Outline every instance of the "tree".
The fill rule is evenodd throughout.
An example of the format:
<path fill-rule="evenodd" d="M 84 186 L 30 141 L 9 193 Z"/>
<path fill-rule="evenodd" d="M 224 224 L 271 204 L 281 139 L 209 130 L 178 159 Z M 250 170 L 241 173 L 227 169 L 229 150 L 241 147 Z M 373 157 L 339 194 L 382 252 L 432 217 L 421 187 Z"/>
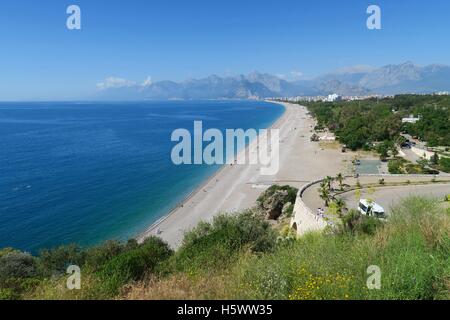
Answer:
<path fill-rule="evenodd" d="M 439 156 L 436 151 L 432 157 L 431 157 L 430 161 L 432 165 L 438 165 L 439 163 Z"/>
<path fill-rule="evenodd" d="M 325 181 L 328 187 L 328 190 L 331 191 L 331 185 L 333 181 L 333 178 L 331 176 L 327 176 L 325 179 Z"/>
<path fill-rule="evenodd" d="M 416 161 L 418 165 L 419 165 L 423 168 L 425 168 L 429 163 L 427 162 L 429 161 L 425 159 L 427 158 L 421 158 L 421 159 Z"/>
<path fill-rule="evenodd" d="M 343 182 L 344 178 L 342 173 L 338 173 L 335 179 L 337 180 L 335 181 L 338 181 L 340 188 L 341 191 L 343 191 Z"/>
<path fill-rule="evenodd" d="M 388 156 L 388 147 L 386 143 L 382 143 L 377 147 L 377 151 L 380 155 L 380 159 L 385 162 Z"/>
<path fill-rule="evenodd" d="M 439 166 L 440 170 L 445 172 L 450 173 L 450 158 L 441 157 L 440 161 L 439 162 Z"/>
<path fill-rule="evenodd" d="M 64 274 L 66 270 L 69 265 L 76 265 L 80 266 L 84 264 L 86 257 L 86 253 L 79 245 L 73 244 L 63 245 L 56 248 L 50 249 L 46 249 L 42 250 L 39 256 L 38 261 L 39 265 L 43 272 L 47 275 L 60 274 Z"/>
<path fill-rule="evenodd" d="M 320 195 L 321 199 L 325 202 L 325 207 L 328 207 L 330 199 L 330 190 L 326 181 L 323 181 L 320 186 Z"/>
<path fill-rule="evenodd" d="M 344 209 L 345 209 L 346 205 L 345 201 L 343 199 L 339 198 L 338 197 L 335 201 L 335 204 L 337 209 L 337 213 L 340 218 L 342 217 Z"/>
<path fill-rule="evenodd" d="M 355 190 L 355 193 L 354 193 L 356 201 L 358 201 L 358 203 L 361 198 L 362 193 L 360 189 Z"/>
<path fill-rule="evenodd" d="M 399 153 L 399 152 L 396 145 L 393 145 L 391 148 L 391 152 L 395 159 L 398 155 Z"/>

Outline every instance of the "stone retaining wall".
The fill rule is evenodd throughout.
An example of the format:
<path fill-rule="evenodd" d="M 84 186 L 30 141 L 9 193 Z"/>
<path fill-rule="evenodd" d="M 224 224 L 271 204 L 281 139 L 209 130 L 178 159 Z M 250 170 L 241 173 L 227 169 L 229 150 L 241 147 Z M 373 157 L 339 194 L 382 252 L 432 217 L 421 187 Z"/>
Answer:
<path fill-rule="evenodd" d="M 291 221 L 291 227 L 296 230 L 298 235 L 302 235 L 308 232 L 312 231 L 316 231 L 323 230 L 327 226 L 327 222 L 321 218 L 318 218 L 315 212 L 312 211 L 304 202 L 302 198 L 305 191 L 311 187 L 320 183 L 325 179 L 319 179 L 311 182 L 305 185 L 298 191 Z M 395 177 L 410 178 L 427 178 L 431 179 L 439 177 L 439 175 L 425 175 L 401 174 L 360 174 L 359 177 L 373 177 L 386 178 L 390 177 L 397 178 Z M 354 178 L 354 175 L 344 176 L 344 179 L 350 178 Z M 450 175 L 440 175 L 446 178 L 450 177 Z"/>
<path fill-rule="evenodd" d="M 327 226 L 327 222 L 318 216 L 304 203 L 302 198 L 304 191 L 312 186 L 322 182 L 323 180 L 324 179 L 317 180 L 307 184 L 298 191 L 296 201 L 294 207 L 293 213 L 293 217 L 291 221 L 291 227 L 297 231 L 297 235 L 302 235 L 308 232 L 314 231 L 318 231 L 322 230 Z"/>

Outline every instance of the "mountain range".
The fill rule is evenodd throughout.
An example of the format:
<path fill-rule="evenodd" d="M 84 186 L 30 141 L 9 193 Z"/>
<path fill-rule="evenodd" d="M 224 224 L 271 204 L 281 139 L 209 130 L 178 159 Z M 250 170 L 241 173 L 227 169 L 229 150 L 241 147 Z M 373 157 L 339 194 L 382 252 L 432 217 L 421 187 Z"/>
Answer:
<path fill-rule="evenodd" d="M 98 85 L 99 89 L 96 98 L 101 99 L 143 100 L 190 99 L 251 99 L 273 97 L 310 96 L 326 95 L 334 93 L 341 95 L 349 96 L 374 94 L 389 95 L 407 93 L 432 93 L 438 91 L 450 91 L 450 66 L 436 64 L 425 66 L 419 66 L 409 62 L 401 64 L 384 66 L 379 68 L 364 66 L 358 66 L 345 68 L 307 80 L 288 81 L 277 76 L 265 73 L 254 72 L 248 75 L 231 76 L 221 77 L 214 75 L 201 79 L 193 79 L 182 82 L 165 81 L 153 82 L 148 79 L 142 83 L 138 83 L 118 78 L 109 78 Z"/>

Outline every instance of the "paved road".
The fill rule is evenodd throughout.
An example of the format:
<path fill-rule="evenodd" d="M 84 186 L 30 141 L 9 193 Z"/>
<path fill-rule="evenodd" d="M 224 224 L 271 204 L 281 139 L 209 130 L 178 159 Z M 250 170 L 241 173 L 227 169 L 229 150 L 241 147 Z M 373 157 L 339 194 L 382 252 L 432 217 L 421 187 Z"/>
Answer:
<path fill-rule="evenodd" d="M 398 187 L 386 187 L 377 189 L 372 195 L 368 194 L 366 189 L 362 193 L 360 198 L 369 198 L 373 199 L 385 209 L 388 214 L 391 207 L 397 205 L 404 199 L 415 195 L 438 199 L 440 200 L 444 199 L 445 195 L 450 194 L 450 184 L 434 184 L 432 185 L 406 186 Z M 357 208 L 358 199 L 356 199 L 355 192 L 350 192 L 343 195 L 342 197 L 346 202 L 348 208 Z"/>
<path fill-rule="evenodd" d="M 405 154 L 404 158 L 409 161 L 413 163 L 414 165 L 419 160 L 421 160 L 421 158 L 410 149 L 401 149 L 401 151 Z"/>

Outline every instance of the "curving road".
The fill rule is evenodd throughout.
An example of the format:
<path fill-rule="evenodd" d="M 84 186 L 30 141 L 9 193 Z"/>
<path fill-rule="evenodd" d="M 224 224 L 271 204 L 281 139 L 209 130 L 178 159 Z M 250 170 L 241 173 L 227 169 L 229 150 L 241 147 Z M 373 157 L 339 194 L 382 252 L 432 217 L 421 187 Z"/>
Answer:
<path fill-rule="evenodd" d="M 403 200 L 411 196 L 419 196 L 443 200 L 446 195 L 450 194 L 450 184 L 432 184 L 428 185 L 421 185 L 413 186 L 415 185 L 395 187 L 385 187 L 376 189 L 374 193 L 368 194 L 367 190 L 363 190 L 361 194 L 361 198 L 370 198 L 375 200 L 375 202 L 384 207 L 384 208 L 388 214 L 391 208 L 391 207 L 399 204 Z M 341 198 L 346 202 L 349 209 L 353 208 L 357 209 L 358 201 L 354 191 L 341 195 Z"/>

